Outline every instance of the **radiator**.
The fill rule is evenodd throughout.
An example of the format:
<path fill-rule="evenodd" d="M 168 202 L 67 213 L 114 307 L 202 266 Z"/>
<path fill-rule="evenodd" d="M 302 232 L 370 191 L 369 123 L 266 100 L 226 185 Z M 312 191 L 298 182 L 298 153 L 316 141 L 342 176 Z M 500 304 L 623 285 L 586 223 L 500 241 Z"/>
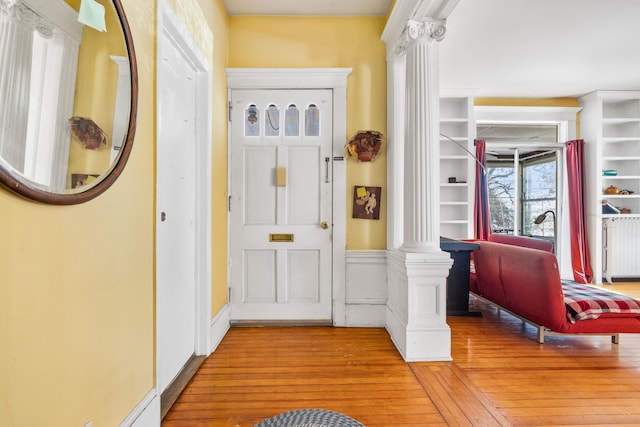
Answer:
<path fill-rule="evenodd" d="M 640 218 L 607 218 L 603 220 L 603 275 L 610 284 L 613 278 L 621 278 L 640 277 Z"/>

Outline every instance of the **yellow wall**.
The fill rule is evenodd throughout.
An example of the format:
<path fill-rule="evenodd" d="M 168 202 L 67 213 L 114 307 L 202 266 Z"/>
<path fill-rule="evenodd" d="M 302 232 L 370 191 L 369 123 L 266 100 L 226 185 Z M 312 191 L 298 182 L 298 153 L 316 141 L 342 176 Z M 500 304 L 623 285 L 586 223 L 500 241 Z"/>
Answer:
<path fill-rule="evenodd" d="M 382 132 L 386 137 L 386 73 L 385 46 L 380 38 L 386 22 L 386 17 L 257 17 L 253 16 L 230 17 L 229 46 L 229 67 L 312 67 L 316 68 L 333 67 L 354 68 L 348 79 L 347 106 L 347 139 L 360 130 L 374 130 Z M 384 249 L 386 245 L 386 154 L 382 154 L 374 163 L 357 163 L 352 160 L 347 160 L 347 249 Z M 351 218 L 353 190 L 355 185 L 382 186 L 381 218 L 377 221 Z"/>
<path fill-rule="evenodd" d="M 29 202 L 0 189 L 0 237 L 0 270 L 3 276 L 0 288 L 0 425 L 50 425 L 81 426 L 90 420 L 95 427 L 117 425 L 154 385 L 155 367 L 154 316 L 155 70 L 156 0 L 123 0 L 134 38 L 139 74 L 139 102 L 135 143 L 128 164 L 118 181 L 105 193 L 89 203 L 72 206 L 52 206 Z M 228 19 L 221 0 L 172 0 L 168 1 L 213 65 L 213 285 L 213 315 L 226 303 L 226 210 L 227 140 L 225 67 L 353 67 L 349 80 L 347 136 L 361 129 L 373 129 L 386 133 L 386 70 L 384 46 L 380 40 L 385 18 L 240 18 Z M 347 184 L 383 186 L 383 205 L 381 221 L 348 220 L 348 247 L 353 248 L 385 248 L 385 209 L 386 155 L 382 155 L 374 164 L 359 164 L 349 160 Z M 255 50 L 244 49 L 246 41 L 254 42 Z M 352 193 L 345 195 L 350 203 Z"/>
<path fill-rule="evenodd" d="M 156 0 L 122 0 L 133 35 L 139 70 L 139 103 L 135 143 L 127 167 L 114 185 L 95 200 L 76 206 L 51 206 L 26 201 L 0 188 L 0 272 L 0 426 L 83 426 L 91 420 L 94 427 L 117 426 L 154 386 L 155 367 L 154 290 L 154 262 L 155 54 Z M 221 1 L 191 0 L 191 7 L 199 2 L 207 24 L 213 28 L 214 53 L 204 55 L 214 59 L 214 183 L 226 183 L 226 84 L 224 78 L 226 55 L 226 15 Z M 214 236 L 219 236 L 214 248 L 214 301 L 219 309 L 226 297 L 225 212 L 214 207 Z M 226 200 L 226 184 L 214 184 L 214 204 Z"/>
<path fill-rule="evenodd" d="M 575 98 L 568 98 L 563 98 L 475 98 L 474 105 L 479 106 L 532 106 L 561 107 L 579 107 L 580 105 L 579 101 Z"/>
<path fill-rule="evenodd" d="M 212 195 L 212 259 L 212 315 L 216 314 L 227 302 L 227 165 L 227 148 L 228 142 L 227 135 L 227 95 L 226 72 L 228 52 L 228 18 L 222 0 L 198 0 L 208 25 L 213 31 L 212 79 L 213 83 L 212 106 L 212 172 L 213 176 Z"/>
<path fill-rule="evenodd" d="M 2 274 L 0 292 L 0 426 L 82 426 L 91 419 L 96 427 L 117 425 L 153 386 L 154 374 L 153 237 L 153 188 L 154 91 L 152 78 L 141 78 L 136 141 L 127 168 L 112 188 L 92 202 L 74 206 L 49 206 L 26 201 L 0 189 L 0 233 L 3 243 L 0 247 L 0 270 Z M 154 26 L 154 0 L 124 0 L 125 8 L 137 10 L 129 14 L 142 76 L 153 76 Z"/>

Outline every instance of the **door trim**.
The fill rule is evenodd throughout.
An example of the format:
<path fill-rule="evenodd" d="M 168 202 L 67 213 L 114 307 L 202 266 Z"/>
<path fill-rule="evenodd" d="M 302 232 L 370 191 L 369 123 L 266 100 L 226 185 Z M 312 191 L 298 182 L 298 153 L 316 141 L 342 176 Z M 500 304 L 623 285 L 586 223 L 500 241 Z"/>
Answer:
<path fill-rule="evenodd" d="M 158 5 L 158 33 L 164 32 L 181 50 L 196 70 L 195 79 L 196 89 L 195 156 L 195 180 L 196 184 L 195 233 L 196 238 L 195 265 L 196 306 L 195 311 L 195 355 L 209 355 L 211 351 L 211 257 L 212 251 L 211 226 L 212 216 L 211 199 L 212 181 L 211 160 L 212 152 L 211 143 L 212 133 L 211 122 L 212 102 L 211 97 L 212 85 L 211 66 L 205 58 L 166 0 L 159 0 Z M 158 386 L 160 353 L 156 347 L 156 386 Z M 162 67 L 162 60 L 158 54 L 156 68 Z M 157 229 L 159 214 L 156 206 L 155 224 Z M 159 121 L 156 121 L 156 132 L 159 132 Z M 158 98 L 162 95 L 156 91 Z M 157 44 L 162 38 L 158 37 Z M 156 183 L 158 170 L 156 169 Z"/>
<path fill-rule="evenodd" d="M 352 73 L 352 68 L 227 68 L 228 100 L 231 100 L 231 91 L 237 89 L 331 89 L 333 93 L 333 142 L 332 146 L 333 166 L 333 198 L 332 205 L 333 227 L 332 258 L 332 285 L 333 301 L 332 314 L 334 326 L 346 326 L 345 250 L 346 246 L 346 163 L 344 153 L 344 144 L 347 139 L 346 130 L 347 102 L 347 77 Z M 229 130 L 228 141 L 228 153 L 231 154 L 231 133 Z M 229 246 L 230 229 L 227 231 L 227 245 Z M 227 272 L 228 282 L 230 288 L 230 268 Z M 228 188 L 232 184 L 229 177 Z M 230 224 L 230 217 L 226 223 Z"/>

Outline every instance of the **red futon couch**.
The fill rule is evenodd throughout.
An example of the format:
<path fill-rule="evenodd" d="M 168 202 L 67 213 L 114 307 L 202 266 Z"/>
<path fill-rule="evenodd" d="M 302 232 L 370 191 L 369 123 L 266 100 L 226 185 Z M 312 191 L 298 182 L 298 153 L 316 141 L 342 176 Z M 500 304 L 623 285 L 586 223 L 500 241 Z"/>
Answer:
<path fill-rule="evenodd" d="M 640 333 L 640 301 L 598 287 L 560 280 L 558 263 L 555 255 L 547 250 L 536 249 L 491 241 L 475 241 L 480 245 L 480 249 L 474 252 L 475 280 L 470 281 L 470 289 L 472 293 L 527 322 L 535 326 L 538 332 L 537 342 L 543 343 L 545 332 L 573 334 L 588 334 L 611 335 L 614 343 L 618 343 L 618 333 Z M 519 238 L 533 240 L 526 237 Z"/>

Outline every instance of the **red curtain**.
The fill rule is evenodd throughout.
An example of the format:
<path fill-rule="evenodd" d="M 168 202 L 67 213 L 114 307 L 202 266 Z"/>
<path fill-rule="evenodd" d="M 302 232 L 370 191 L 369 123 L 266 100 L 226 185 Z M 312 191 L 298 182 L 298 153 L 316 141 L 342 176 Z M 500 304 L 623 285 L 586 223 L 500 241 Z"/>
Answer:
<path fill-rule="evenodd" d="M 585 207 L 586 203 L 585 180 L 584 149 L 584 140 L 580 139 L 566 142 L 566 152 L 568 183 L 569 219 L 570 227 L 571 255 L 573 273 L 575 281 L 581 283 L 592 283 L 592 269 L 590 263 L 589 250 L 586 229 L 586 212 Z"/>
<path fill-rule="evenodd" d="M 474 216 L 475 220 L 474 225 L 474 238 L 478 240 L 487 240 L 491 231 L 489 203 L 488 202 L 488 188 L 486 172 L 486 140 L 474 140 L 476 152 L 476 158 L 475 193 Z"/>

